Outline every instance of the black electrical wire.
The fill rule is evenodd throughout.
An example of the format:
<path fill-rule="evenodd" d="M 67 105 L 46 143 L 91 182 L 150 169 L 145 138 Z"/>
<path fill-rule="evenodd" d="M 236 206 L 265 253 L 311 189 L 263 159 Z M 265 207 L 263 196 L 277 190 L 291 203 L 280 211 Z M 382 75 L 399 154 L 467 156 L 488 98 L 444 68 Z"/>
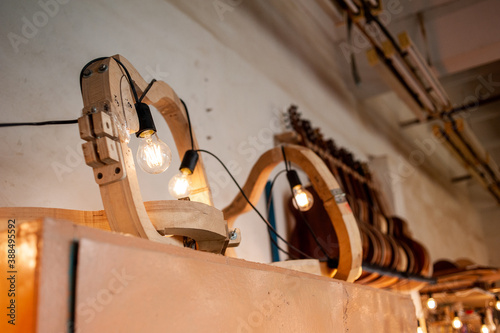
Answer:
<path fill-rule="evenodd" d="M 309 222 L 303 213 L 300 209 L 297 209 L 301 218 L 307 227 L 309 231 L 315 242 L 326 257 L 329 260 L 334 259 L 330 257 L 325 249 L 319 241 L 318 237 L 317 236 Z M 284 160 L 286 165 L 288 165 L 284 147 L 285 146 L 281 146 L 283 157 Z M 296 204 L 295 198 L 293 194 L 293 189 L 290 183 L 290 189 L 292 194 L 292 198 L 295 202 Z M 287 171 L 291 170 L 287 166 Z"/>
<path fill-rule="evenodd" d="M 299 258 L 293 255 L 289 252 L 285 250 L 281 247 L 279 245 L 272 237 L 270 239 L 272 243 L 278 250 L 287 255 L 288 255 L 290 259 L 299 259 Z"/>
<path fill-rule="evenodd" d="M 285 150 L 284 152 L 284 147 L 282 144 L 281 148 L 282 154 L 284 160 L 285 166 L 286 171 L 289 171 L 290 169 L 287 158 L 286 157 Z"/>
<path fill-rule="evenodd" d="M 73 124 L 78 123 L 78 119 L 74 119 L 72 120 L 57 120 L 53 121 L 33 122 L 9 123 L 0 123 L 0 127 L 6 127 L 29 126 L 35 126 L 56 125 L 60 125 Z M 127 69 L 118 59 L 112 58 L 122 67 L 125 72 L 136 102 L 142 100 L 153 84 L 157 80 L 153 79 L 144 92 L 140 99 L 137 97 L 137 93 L 134 85 L 133 85 L 131 77 Z M 88 62 L 82 69 L 80 73 L 80 87 L 82 91 L 82 81 L 85 70 L 91 65 L 95 62 L 110 58 L 108 57 L 99 57 Z"/>
<path fill-rule="evenodd" d="M 53 121 L 33 122 L 11 123 L 0 123 L 0 127 L 7 127 L 28 126 L 36 126 L 55 125 L 59 125 L 74 124 L 78 122 L 77 118 L 72 120 L 59 120 Z M 137 93 L 133 84 L 132 85 L 132 80 L 128 71 L 126 67 L 117 59 L 113 58 L 124 70 L 134 95 L 135 100 L 138 102 Z M 91 65 L 95 62 L 110 58 L 108 57 L 99 57 L 88 62 L 82 69 L 80 73 L 80 87 L 82 91 L 82 82 L 85 70 Z"/>
<path fill-rule="evenodd" d="M 95 59 L 94 59 L 88 62 L 82 69 L 80 73 L 80 89 L 82 92 L 82 82 L 84 74 L 84 72 L 89 66 L 98 61 L 100 61 L 108 58 L 110 57 L 100 57 Z"/>
<path fill-rule="evenodd" d="M 291 244 L 282 237 L 276 230 L 262 215 L 257 209 L 251 202 L 246 195 L 243 190 L 229 170 L 221 160 L 214 154 L 206 150 L 202 149 L 198 149 L 197 152 L 202 152 L 210 155 L 216 159 L 222 166 L 226 171 L 237 187 L 244 198 L 247 202 L 253 209 L 267 226 L 271 229 L 276 236 L 284 242 L 291 248 L 304 256 L 309 259 L 314 259 Z"/>
<path fill-rule="evenodd" d="M 268 200 L 266 204 L 266 210 L 269 216 L 269 211 L 271 202 L 272 200 L 272 196 L 271 196 L 274 185 L 276 181 L 279 176 L 287 171 L 288 170 L 282 170 L 276 174 L 272 180 L 271 183 L 269 191 L 269 196 Z"/>
<path fill-rule="evenodd" d="M 82 82 L 85 70 L 91 65 L 96 62 L 99 61 L 110 58 L 117 62 L 118 65 L 124 70 L 130 85 L 134 98 L 135 102 L 139 102 L 139 100 L 137 92 L 133 83 L 133 81 L 129 72 L 127 68 L 124 66 L 122 62 L 115 58 L 111 57 L 101 57 L 94 59 L 87 63 L 82 69 L 80 73 L 80 87 L 82 92 Z"/>
<path fill-rule="evenodd" d="M 236 180 L 225 165 L 217 156 L 212 153 L 208 151 L 199 149 L 197 152 L 203 152 L 208 154 L 212 156 L 217 159 L 229 175 L 240 191 L 243 196 L 249 204 L 256 212 L 262 220 L 266 223 L 268 228 L 268 232 L 272 231 L 275 235 L 289 246 L 295 250 L 308 258 L 313 259 L 309 256 L 293 246 L 277 233 L 276 229 L 267 221 L 250 201 Z M 192 150 L 194 150 L 194 141 L 192 132 L 192 128 L 190 120 L 189 111 L 184 101 L 180 99 L 183 105 L 186 112 L 191 143 Z M 297 259 L 295 257 L 285 250 L 279 246 L 279 245 L 271 236 L 271 242 L 282 252 L 288 255 L 291 259 Z"/>
<path fill-rule="evenodd" d="M 373 15 L 370 12 L 370 19 L 374 21 L 395 48 L 398 54 L 402 56 L 404 56 L 404 52 L 401 49 L 399 45 L 394 39 L 394 38 L 388 30 L 379 20 L 377 16 Z"/>
<path fill-rule="evenodd" d="M 272 200 L 272 191 L 275 183 L 278 177 L 282 174 L 286 172 L 286 170 L 282 170 L 276 174 L 272 180 L 270 185 L 269 192 L 269 197 L 266 204 L 266 210 L 268 217 L 269 215 L 270 207 Z M 277 249 L 286 254 L 292 259 L 298 259 L 298 258 L 287 251 L 286 251 L 279 246 L 278 245 L 275 241 L 272 236 L 272 231 L 268 226 L 267 228 L 268 232 L 271 242 L 275 245 Z"/>
<path fill-rule="evenodd" d="M 194 141 L 193 137 L 191 124 L 190 120 L 189 113 L 188 109 L 185 103 L 181 98 L 180 100 L 183 105 L 186 112 L 190 137 L 192 150 L 194 150 Z"/>
<path fill-rule="evenodd" d="M 12 123 L 0 123 L 0 127 L 7 127 L 26 126 L 38 126 L 53 125 L 57 125 L 74 124 L 78 122 L 77 118 L 72 120 L 61 120 L 53 121 L 33 122 Z"/>
<path fill-rule="evenodd" d="M 188 123 L 189 132 L 191 144 L 191 149 L 194 150 L 194 141 L 192 132 L 192 128 L 190 120 L 189 112 L 187 106 L 183 100 L 181 98 L 180 100 L 186 112 L 186 115 Z M 139 99 L 139 102 L 141 102 L 155 82 L 157 82 L 156 78 L 155 80 L 154 78 L 149 84 Z"/>
<path fill-rule="evenodd" d="M 122 62 L 115 58 L 111 58 L 113 59 L 122 67 L 126 74 L 132 91 L 134 96 L 134 100 L 137 102 L 139 102 L 139 100 L 137 92 L 133 83 L 133 81 L 130 74 L 127 69 L 123 64 Z"/>
<path fill-rule="evenodd" d="M 224 168 L 238 188 L 243 196 L 252 208 L 256 211 L 259 216 L 267 225 L 267 229 L 269 233 L 273 232 L 277 237 L 283 241 L 289 246 L 295 250 L 308 258 L 313 259 L 309 256 L 296 248 L 279 235 L 276 230 L 261 214 L 256 208 L 250 201 L 242 189 L 228 169 L 224 164 L 217 156 L 212 153 L 208 151 L 198 149 L 197 152 L 204 152 L 209 154 L 218 160 L 218 161 Z M 189 111 L 184 101 L 180 99 L 184 107 L 186 114 L 191 142 L 192 149 L 194 150 L 194 142 L 192 132 L 192 128 L 190 120 Z M 297 259 L 297 258 L 281 247 L 279 245 L 272 237 L 270 237 L 271 241 L 276 247 L 277 249 L 286 254 L 293 259 Z M 271 190 L 272 192 L 272 187 L 278 175 L 287 170 L 283 170 L 275 176 L 271 185 Z M 267 212 L 269 209 L 270 200 L 267 204 Z"/>
<path fill-rule="evenodd" d="M 147 94 L 153 85 L 157 80 L 156 79 L 152 79 L 152 80 L 148 85 L 140 97 L 138 102 L 142 102 L 143 99 Z"/>

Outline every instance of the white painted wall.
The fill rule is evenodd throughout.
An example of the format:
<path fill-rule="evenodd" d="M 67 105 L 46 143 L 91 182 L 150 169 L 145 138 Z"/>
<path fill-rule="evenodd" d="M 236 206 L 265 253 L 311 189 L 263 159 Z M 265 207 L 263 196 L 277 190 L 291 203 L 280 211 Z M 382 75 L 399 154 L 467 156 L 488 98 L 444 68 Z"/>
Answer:
<path fill-rule="evenodd" d="M 370 155 L 385 155 L 395 159 L 398 155 L 393 145 L 360 118 L 350 93 L 336 73 L 336 67 L 329 68 L 336 81 L 335 87 L 326 84 L 284 44 L 276 40 L 248 11 L 249 1 L 225 1 L 228 10 L 219 16 L 212 1 L 153 0 L 149 2 L 100 0 L 93 1 L 41 0 L 52 5 L 48 16 L 38 2 L 8 0 L 0 3 L 0 69 L 1 122 L 36 121 L 77 118 L 82 107 L 78 78 L 81 67 L 91 59 L 104 55 L 123 54 L 148 81 L 154 77 L 170 84 L 189 106 L 192 122 L 201 147 L 213 152 L 226 162 L 233 161 L 238 167 L 235 176 L 242 184 L 258 156 L 273 145 L 268 129 L 278 133 L 276 118 L 292 103 L 299 105 L 305 116 L 321 127 L 327 137 L 331 137 L 363 159 Z M 93 210 L 102 209 L 98 188 L 93 179 L 91 169 L 84 164 L 79 147 L 81 143 L 76 125 L 61 126 L 5 128 L 0 130 L 0 206 L 37 206 Z M 409 224 L 416 236 L 432 250 L 433 260 L 445 255 L 453 259 L 465 256 L 480 263 L 488 263 L 488 257 L 475 211 L 462 197 L 452 196 L 417 171 L 400 191 L 405 203 L 397 212 L 410 218 Z M 237 252 L 243 258 L 265 262 L 270 260 L 268 240 L 265 228 L 254 213 L 248 213 L 237 222 L 242 231 L 243 241 Z M 205 163 L 214 192 L 215 206 L 221 209 L 231 201 L 237 191 L 216 161 L 206 156 Z M 171 168 L 165 174 L 153 176 L 139 173 L 144 200 L 168 199 L 167 183 L 180 161 L 176 157 Z M 160 136 L 174 149 L 165 124 L 155 115 Z M 281 203 L 286 187 L 281 185 L 277 192 L 277 206 Z M 284 231 L 283 212 L 278 212 L 279 230 Z M 469 238 L 469 220 L 476 231 L 475 238 Z M 13 33 L 23 39 L 17 46 L 12 44 Z M 448 218 L 449 214 L 468 218 L 462 223 L 457 223 L 457 217 Z M 35 20 L 40 26 L 30 31 L 26 27 Z M 442 201 L 449 204 L 436 206 L 432 203 Z"/>

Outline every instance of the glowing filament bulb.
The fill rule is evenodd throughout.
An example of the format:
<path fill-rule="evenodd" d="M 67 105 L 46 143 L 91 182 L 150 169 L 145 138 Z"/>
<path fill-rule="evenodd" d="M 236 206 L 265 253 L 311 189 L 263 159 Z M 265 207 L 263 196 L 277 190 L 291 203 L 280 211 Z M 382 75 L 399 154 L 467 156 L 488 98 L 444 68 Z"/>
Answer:
<path fill-rule="evenodd" d="M 137 153 L 137 157 L 138 163 L 142 170 L 149 173 L 153 174 L 157 174 L 165 171 L 169 166 L 171 162 L 171 151 L 169 147 L 164 142 L 160 140 L 156 134 L 152 137 L 152 133 L 145 133 L 141 139 Z"/>
<path fill-rule="evenodd" d="M 496 309 L 499 311 L 500 311 L 500 300 L 497 299 L 497 300 L 495 304 Z"/>
<path fill-rule="evenodd" d="M 144 152 L 146 156 L 146 161 L 149 167 L 152 168 L 156 167 L 162 164 L 162 159 L 160 147 L 151 143 L 151 140 L 149 140 Z"/>
<path fill-rule="evenodd" d="M 484 323 L 481 327 L 481 333 L 489 333 L 489 329 L 488 328 Z"/>
<path fill-rule="evenodd" d="M 189 196 L 191 191 L 191 177 L 188 173 L 180 172 L 172 178 L 169 182 L 169 193 L 174 197 L 178 199 L 185 198 Z"/>
<path fill-rule="evenodd" d="M 417 333 L 423 333 L 423 329 L 420 327 L 417 328 Z"/>
<path fill-rule="evenodd" d="M 302 211 L 306 211 L 310 209 L 313 205 L 314 201 L 312 194 L 308 191 L 303 188 L 302 185 L 298 185 L 293 188 L 293 192 L 294 200 L 293 202 L 295 207 L 296 208 Z"/>
<path fill-rule="evenodd" d="M 430 309 L 435 309 L 437 305 L 436 301 L 431 297 L 427 300 L 427 307 Z"/>

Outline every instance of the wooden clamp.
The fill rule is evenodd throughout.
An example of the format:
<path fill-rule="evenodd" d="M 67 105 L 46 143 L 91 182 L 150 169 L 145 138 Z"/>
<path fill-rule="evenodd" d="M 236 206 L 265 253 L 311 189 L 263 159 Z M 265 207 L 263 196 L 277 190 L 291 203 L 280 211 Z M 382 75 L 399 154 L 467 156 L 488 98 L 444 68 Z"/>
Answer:
<path fill-rule="evenodd" d="M 130 83 L 134 85 L 139 96 L 147 89 L 148 84 L 128 61 L 119 55 L 97 61 L 88 67 L 82 79 L 83 115 L 79 120 L 80 137 L 88 142 L 82 144 L 86 163 L 93 168 L 96 181 L 99 185 L 104 208 L 112 230 L 129 234 L 163 243 L 182 245 L 183 241 L 176 237 L 167 237 L 163 235 L 183 236 L 195 240 L 199 249 L 223 254 L 227 246 L 238 246 L 239 237 L 234 237 L 239 231 L 229 231 L 220 211 L 213 207 L 212 195 L 207 181 L 202 158 L 200 158 L 192 176 L 192 193 L 189 197 L 191 201 L 170 201 L 156 202 L 154 212 L 147 211 L 142 199 L 135 169 L 132 153 L 127 144 L 131 133 L 138 131 L 138 121 L 131 90 Z M 155 107 L 161 114 L 171 130 L 181 160 L 186 151 L 192 148 L 186 112 L 179 98 L 170 86 L 159 80 L 152 85 L 142 102 Z M 131 75 L 132 82 L 128 82 L 126 74 L 116 60 L 122 63 Z M 199 149 L 196 138 L 193 132 L 194 149 Z"/>
<path fill-rule="evenodd" d="M 314 188 L 323 202 L 339 240 L 339 250 L 340 256 L 337 270 L 330 269 L 330 276 L 343 280 L 353 282 L 361 275 L 362 251 L 360 233 L 353 215 L 342 190 L 324 162 L 311 149 L 295 145 L 285 145 L 287 159 L 302 169 L 309 177 Z M 263 191 L 271 172 L 279 163 L 283 162 L 283 155 L 280 147 L 275 147 L 262 155 L 252 168 L 243 189 L 252 204 L 257 203 Z M 224 217 L 228 221 L 228 226 L 232 227 L 237 217 L 251 209 L 251 207 L 240 193 L 233 200 L 231 204 L 223 209 Z"/>

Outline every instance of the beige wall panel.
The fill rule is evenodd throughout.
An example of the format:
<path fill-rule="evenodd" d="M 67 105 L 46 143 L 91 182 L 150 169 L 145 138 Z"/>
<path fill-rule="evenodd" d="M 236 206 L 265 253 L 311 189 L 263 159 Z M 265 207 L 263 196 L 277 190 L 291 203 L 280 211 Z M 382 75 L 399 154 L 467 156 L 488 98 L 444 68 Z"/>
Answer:
<path fill-rule="evenodd" d="M 81 239 L 79 247 L 76 326 L 78 331 L 87 332 L 105 331 L 130 332 L 343 332 L 416 332 L 416 321 L 413 305 L 409 297 L 393 293 L 360 286 L 261 264 L 162 245 L 155 246 L 153 251 L 139 248 L 131 243 L 126 246 L 88 239 Z"/>

